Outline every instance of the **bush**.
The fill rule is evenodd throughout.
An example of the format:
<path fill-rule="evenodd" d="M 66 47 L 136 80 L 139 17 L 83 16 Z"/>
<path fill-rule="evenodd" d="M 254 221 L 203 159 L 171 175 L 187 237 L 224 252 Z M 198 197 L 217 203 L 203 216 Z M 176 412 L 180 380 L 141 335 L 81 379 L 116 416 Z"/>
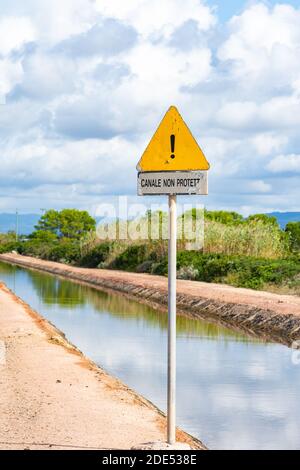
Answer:
<path fill-rule="evenodd" d="M 262 222 L 265 224 L 273 225 L 274 227 L 279 228 L 280 228 L 277 218 L 275 216 L 271 216 L 264 214 L 252 214 L 254 215 L 250 215 L 246 220 L 246 222 Z"/>
<path fill-rule="evenodd" d="M 199 274 L 198 270 L 191 266 L 184 266 L 179 269 L 177 276 L 178 279 L 191 280 L 195 280 L 198 278 Z"/>
<path fill-rule="evenodd" d="M 289 238 L 290 246 L 292 251 L 296 252 L 300 252 L 300 223 L 299 221 L 297 222 L 291 222 L 286 225 L 286 227 L 285 231 L 287 234 Z"/>
<path fill-rule="evenodd" d="M 168 273 L 168 258 L 166 257 L 160 262 L 156 262 L 158 263 L 153 264 L 152 269 L 152 274 L 166 276 Z"/>
<path fill-rule="evenodd" d="M 66 240 L 62 240 L 60 243 L 53 245 L 48 254 L 47 259 L 53 261 L 68 263 L 75 264 L 80 258 L 80 249 L 79 244 L 74 241 Z"/>
<path fill-rule="evenodd" d="M 58 238 L 56 234 L 49 231 L 37 230 L 30 235 L 30 239 L 33 240 L 39 241 L 40 242 L 51 243 L 55 241 L 57 241 Z"/>
<path fill-rule="evenodd" d="M 104 263 L 107 259 L 114 244 L 107 242 L 106 243 L 102 243 L 98 245 L 83 257 L 82 257 L 80 261 L 80 265 L 86 267 L 90 268 L 94 268 L 98 267 L 101 263 Z"/>
<path fill-rule="evenodd" d="M 38 239 L 33 239 L 20 244 L 18 251 L 20 254 L 30 256 L 47 260 L 54 261 L 69 263 L 75 264 L 80 258 L 80 250 L 79 243 L 75 241 L 64 239 L 50 243 L 51 242 L 45 242 Z"/>
<path fill-rule="evenodd" d="M 246 287 L 255 289 L 259 289 L 268 284 L 277 285 L 277 286 L 287 282 L 299 276 L 300 270 L 300 260 L 296 258 L 281 260 L 272 260 L 241 256 L 229 256 L 221 254 L 204 254 L 194 251 L 182 251 L 178 253 L 177 262 L 178 277 L 188 279 L 192 279 L 207 282 L 214 282 L 218 283 L 223 282 L 239 287 Z M 155 266 L 154 274 L 167 275 L 168 269 L 167 257 Z"/>
<path fill-rule="evenodd" d="M 18 251 L 19 245 L 17 242 L 10 242 L 6 243 L 1 243 L 0 246 L 0 254 L 3 254 L 8 253 L 14 251 Z"/>
<path fill-rule="evenodd" d="M 145 261 L 147 261 L 148 247 L 145 243 L 142 245 L 134 245 L 130 246 L 123 252 L 117 256 L 111 265 L 112 268 L 127 271 L 135 271 L 138 265 L 142 264 Z"/>
<path fill-rule="evenodd" d="M 54 245 L 53 243 L 50 244 L 36 239 L 32 239 L 22 243 L 19 248 L 18 251 L 21 255 L 30 256 L 43 259 L 48 259 L 49 253 Z"/>
<path fill-rule="evenodd" d="M 152 260 L 149 260 L 145 261 L 136 267 L 136 272 L 141 273 L 152 273 L 153 262 Z"/>
<path fill-rule="evenodd" d="M 205 210 L 205 218 L 207 221 L 211 221 L 220 223 L 226 225 L 235 225 L 243 223 L 244 220 L 242 215 L 236 212 L 220 211 L 209 211 Z"/>

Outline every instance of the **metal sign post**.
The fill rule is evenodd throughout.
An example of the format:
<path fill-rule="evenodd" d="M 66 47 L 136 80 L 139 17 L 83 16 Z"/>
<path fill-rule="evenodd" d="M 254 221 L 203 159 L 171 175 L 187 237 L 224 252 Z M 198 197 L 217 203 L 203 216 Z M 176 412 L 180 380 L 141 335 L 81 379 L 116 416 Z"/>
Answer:
<path fill-rule="evenodd" d="M 177 195 L 169 195 L 169 236 L 168 259 L 168 428 L 167 432 L 168 436 L 168 443 L 172 445 L 176 443 L 176 292 L 177 264 Z"/>
<path fill-rule="evenodd" d="M 207 171 L 210 167 L 202 151 L 176 108 L 172 106 L 166 114 L 140 160 L 137 166 L 138 174 L 138 195 L 142 196 L 151 195 L 169 195 L 169 235 L 168 258 L 168 397 L 167 436 L 168 444 L 172 445 L 176 444 L 176 289 L 177 267 L 177 195 L 208 195 Z"/>

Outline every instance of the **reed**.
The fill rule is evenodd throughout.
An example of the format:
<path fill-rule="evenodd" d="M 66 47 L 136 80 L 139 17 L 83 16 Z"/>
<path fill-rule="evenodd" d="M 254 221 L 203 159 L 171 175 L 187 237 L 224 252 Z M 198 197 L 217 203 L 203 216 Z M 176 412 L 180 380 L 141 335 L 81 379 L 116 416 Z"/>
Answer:
<path fill-rule="evenodd" d="M 277 259 L 286 256 L 288 252 L 288 244 L 287 239 L 282 231 L 274 225 L 264 223 L 259 221 L 255 221 L 233 225 L 227 225 L 216 222 L 205 221 L 205 235 L 204 253 L 217 253 L 229 255 L 242 255 L 262 258 Z"/>

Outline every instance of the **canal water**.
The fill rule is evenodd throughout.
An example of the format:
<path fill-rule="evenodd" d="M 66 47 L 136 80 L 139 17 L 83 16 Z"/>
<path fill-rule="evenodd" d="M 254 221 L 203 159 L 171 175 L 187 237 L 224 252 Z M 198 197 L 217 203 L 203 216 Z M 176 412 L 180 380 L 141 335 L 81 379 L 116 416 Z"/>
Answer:
<path fill-rule="evenodd" d="M 178 327 L 177 349 L 178 375 L 177 420 L 180 427 L 202 440 L 210 449 L 300 449 L 300 410 L 299 401 L 300 379 L 300 366 L 293 363 L 291 349 L 281 345 L 262 342 L 211 323 L 179 316 L 177 321 Z M 110 373 L 116 376 L 165 411 L 166 405 L 167 315 L 154 309 L 118 295 L 109 294 L 50 275 L 0 263 L 0 279 L 20 297 L 65 333 L 68 339 L 94 361 Z"/>

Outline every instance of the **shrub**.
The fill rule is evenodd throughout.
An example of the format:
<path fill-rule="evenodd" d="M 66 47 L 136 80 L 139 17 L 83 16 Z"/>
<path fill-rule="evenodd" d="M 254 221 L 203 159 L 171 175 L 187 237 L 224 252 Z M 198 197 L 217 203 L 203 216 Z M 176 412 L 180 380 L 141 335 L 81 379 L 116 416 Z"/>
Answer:
<path fill-rule="evenodd" d="M 257 257 L 272 258 L 278 258 L 285 257 L 289 250 L 287 240 L 280 228 L 272 223 L 268 224 L 261 220 L 257 221 L 252 220 L 251 222 L 235 225 L 226 225 L 215 222 L 206 222 L 205 227 L 205 245 L 204 249 L 206 253 L 220 253 L 228 255 L 241 255 Z"/>
<path fill-rule="evenodd" d="M 191 280 L 195 280 L 199 277 L 199 273 L 197 269 L 196 269 L 192 266 L 184 266 L 179 269 L 177 276 L 178 279 Z"/>
<path fill-rule="evenodd" d="M 79 243 L 76 241 L 72 241 L 67 239 L 63 239 L 59 241 L 49 242 L 45 242 L 34 238 L 30 240 L 25 242 L 24 242 L 19 245 L 18 251 L 20 254 L 35 257 L 52 261 L 62 262 L 75 264 L 80 258 L 80 252 Z"/>
<path fill-rule="evenodd" d="M 47 257 L 48 260 L 67 263 L 71 263 L 73 264 L 77 262 L 80 258 L 80 249 L 79 244 L 75 241 L 64 239 L 60 243 L 53 245 L 48 254 Z"/>
<path fill-rule="evenodd" d="M 149 260 L 145 261 L 136 267 L 136 272 L 141 273 L 152 273 L 153 262 L 152 260 Z"/>
<path fill-rule="evenodd" d="M 286 226 L 285 232 L 286 232 L 289 238 L 290 246 L 291 246 L 291 250 L 295 252 L 299 252 L 300 250 L 300 223 L 299 221 L 297 222 L 289 222 Z"/>
<path fill-rule="evenodd" d="M 9 242 L 7 243 L 1 243 L 0 246 L 0 254 L 8 253 L 14 251 L 18 251 L 19 244 L 16 242 Z"/>
<path fill-rule="evenodd" d="M 160 262 L 154 263 L 152 267 L 152 274 L 166 276 L 168 273 L 168 258 L 166 257 Z"/>
<path fill-rule="evenodd" d="M 250 215 L 246 220 L 246 222 L 262 222 L 265 224 L 273 225 L 275 227 L 280 228 L 277 218 L 275 216 L 271 216 L 264 214 L 252 214 L 254 215 Z"/>
<path fill-rule="evenodd" d="M 226 225 L 235 225 L 243 223 L 243 219 L 244 220 L 242 215 L 236 212 L 220 211 L 209 211 L 205 210 L 205 218 L 207 221 L 211 221 L 220 223 Z"/>
<path fill-rule="evenodd" d="M 300 272 L 300 261 L 297 257 L 289 259 L 273 260 L 241 256 L 231 256 L 220 254 L 204 254 L 194 251 L 182 251 L 178 253 L 177 262 L 178 277 L 183 278 L 207 282 L 224 282 L 239 287 L 246 287 L 255 289 L 259 289 L 268 284 L 277 285 L 277 286 L 287 282 L 292 279 L 296 279 Z M 167 257 L 158 263 L 153 271 L 156 274 L 167 275 L 168 269 Z"/>
<path fill-rule="evenodd" d="M 147 260 L 148 246 L 145 244 L 141 245 L 134 245 L 130 246 L 123 252 L 115 258 L 111 265 L 112 268 L 117 269 L 128 271 L 133 271 L 142 263 Z"/>
<path fill-rule="evenodd" d="M 40 242 L 51 243 L 57 240 L 57 238 L 58 238 L 56 234 L 49 231 L 38 230 L 34 232 L 33 232 L 30 237 L 31 240 L 35 240 Z"/>
<path fill-rule="evenodd" d="M 43 259 L 48 259 L 48 255 L 53 245 L 53 243 L 50 244 L 36 239 L 32 239 L 21 244 L 18 250 L 19 253 L 23 255 L 35 257 Z"/>
<path fill-rule="evenodd" d="M 86 267 L 90 268 L 94 268 L 98 267 L 101 263 L 103 263 L 107 260 L 108 256 L 112 249 L 113 245 L 112 243 L 106 242 L 107 243 L 102 243 L 98 245 L 83 257 L 82 257 L 80 261 L 80 265 Z"/>

